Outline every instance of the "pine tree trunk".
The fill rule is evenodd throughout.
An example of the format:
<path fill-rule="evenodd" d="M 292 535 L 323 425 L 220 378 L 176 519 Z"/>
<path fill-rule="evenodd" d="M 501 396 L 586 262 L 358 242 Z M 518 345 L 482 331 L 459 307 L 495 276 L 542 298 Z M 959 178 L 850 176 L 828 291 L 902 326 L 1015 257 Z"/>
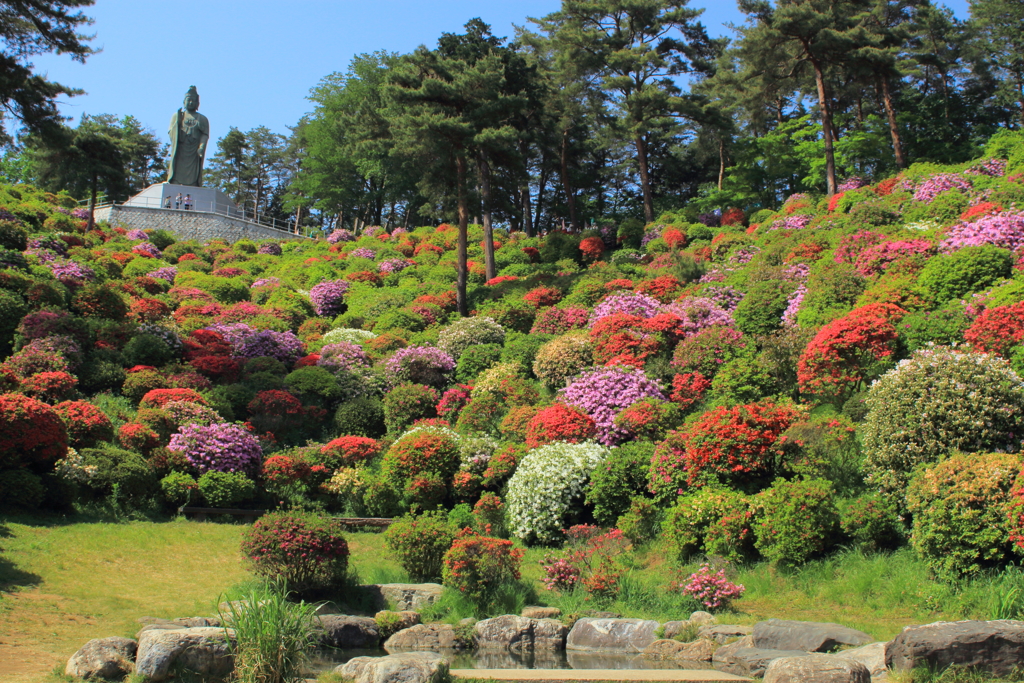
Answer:
<path fill-rule="evenodd" d="M 457 305 L 459 314 L 464 317 L 468 316 L 467 286 L 468 274 L 467 256 L 468 248 L 468 225 L 469 219 L 466 186 L 467 165 L 464 157 L 460 155 L 456 158 L 457 174 L 458 216 L 458 227 L 459 231 L 457 257 Z"/>
<path fill-rule="evenodd" d="M 826 96 L 823 72 L 820 64 L 816 61 L 811 61 L 814 69 L 821 116 L 825 150 L 827 195 L 831 196 L 835 194 L 837 187 L 833 137 L 833 127 L 831 110 Z"/>
<path fill-rule="evenodd" d="M 647 146 L 646 141 L 642 135 L 637 135 L 635 139 L 641 184 L 643 195 L 645 222 L 650 223 L 654 222 L 653 201 L 649 176 Z"/>
<path fill-rule="evenodd" d="M 481 179 L 481 195 L 483 204 L 482 212 L 484 235 L 484 243 L 486 278 L 490 280 L 496 277 L 491 208 L 491 173 L 485 152 L 481 152 L 478 157 L 478 168 Z"/>
<path fill-rule="evenodd" d="M 92 177 L 89 207 L 89 216 L 87 228 L 90 231 L 94 229 L 95 225 L 95 219 L 94 214 L 97 195 L 98 176 L 95 172 Z"/>
<path fill-rule="evenodd" d="M 906 162 L 904 157 L 895 115 L 889 86 L 888 79 L 883 76 L 879 78 L 882 97 L 891 135 L 896 165 L 898 169 L 903 170 L 906 166 Z"/>
<path fill-rule="evenodd" d="M 720 137 L 719 140 L 719 158 L 720 164 L 718 177 L 717 190 L 722 191 L 723 187 L 725 168 L 724 140 Z"/>
<path fill-rule="evenodd" d="M 522 189 L 522 201 L 523 223 L 523 228 L 529 238 L 534 236 L 534 229 L 532 217 L 532 209 L 529 183 L 527 182 Z"/>
<path fill-rule="evenodd" d="M 547 160 L 542 157 L 542 163 L 538 189 L 538 195 L 535 210 L 535 215 L 533 223 L 535 230 L 539 230 L 542 216 L 542 208 L 544 193 L 547 184 L 548 176 Z"/>
<path fill-rule="evenodd" d="M 578 228 L 577 221 L 575 197 L 571 185 L 568 174 L 568 130 L 564 130 L 562 136 L 562 140 L 560 154 L 561 177 L 567 205 L 569 213 L 570 224 L 574 230 Z"/>

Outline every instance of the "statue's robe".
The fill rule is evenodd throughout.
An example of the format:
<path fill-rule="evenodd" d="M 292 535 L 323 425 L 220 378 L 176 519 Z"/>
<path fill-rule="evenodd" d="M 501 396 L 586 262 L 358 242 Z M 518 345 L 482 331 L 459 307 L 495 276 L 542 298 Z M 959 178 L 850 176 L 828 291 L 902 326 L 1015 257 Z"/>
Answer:
<path fill-rule="evenodd" d="M 185 131 L 182 124 L 186 119 L 186 111 L 179 109 L 172 117 L 169 128 L 169 134 L 171 141 L 171 153 L 167 179 L 167 183 L 200 187 L 204 160 L 204 154 L 200 152 L 200 146 L 204 150 L 210 134 L 208 118 L 198 112 L 191 113 L 198 123 Z"/>

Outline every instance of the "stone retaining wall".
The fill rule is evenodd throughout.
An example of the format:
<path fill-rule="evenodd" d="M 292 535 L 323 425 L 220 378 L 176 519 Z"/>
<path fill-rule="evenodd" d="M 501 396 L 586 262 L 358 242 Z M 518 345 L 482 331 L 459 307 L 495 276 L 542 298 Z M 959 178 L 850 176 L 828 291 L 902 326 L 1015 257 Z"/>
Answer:
<path fill-rule="evenodd" d="M 257 241 L 267 239 L 308 239 L 303 236 L 265 226 L 252 222 L 207 212 L 152 208 L 121 205 L 113 205 L 96 209 L 96 221 L 108 221 L 113 226 L 128 229 L 159 229 L 168 231 L 183 240 L 193 239 L 202 242 L 220 238 L 230 244 L 243 238 Z"/>

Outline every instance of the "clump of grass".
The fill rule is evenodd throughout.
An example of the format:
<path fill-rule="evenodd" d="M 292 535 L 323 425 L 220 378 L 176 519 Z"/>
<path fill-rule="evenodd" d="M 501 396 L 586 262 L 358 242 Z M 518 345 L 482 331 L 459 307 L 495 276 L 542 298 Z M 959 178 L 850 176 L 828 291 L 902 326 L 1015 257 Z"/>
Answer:
<path fill-rule="evenodd" d="M 971 668 L 971 669 L 953 666 L 941 671 L 936 671 L 926 667 L 919 667 L 912 670 L 896 671 L 889 671 L 888 680 L 892 683 L 1017 683 L 1024 680 L 1024 670 L 1020 670 L 1006 677 L 996 677 L 982 670 Z"/>
<path fill-rule="evenodd" d="M 289 602 L 287 588 L 278 584 L 269 584 L 252 589 L 240 598 L 244 603 L 229 603 L 226 613 L 221 614 L 223 620 L 234 632 L 234 639 L 228 637 L 228 642 L 235 659 L 235 680 L 239 683 L 290 683 L 303 680 L 303 669 L 308 660 L 308 654 L 315 644 L 314 617 L 316 606 L 305 602 Z"/>

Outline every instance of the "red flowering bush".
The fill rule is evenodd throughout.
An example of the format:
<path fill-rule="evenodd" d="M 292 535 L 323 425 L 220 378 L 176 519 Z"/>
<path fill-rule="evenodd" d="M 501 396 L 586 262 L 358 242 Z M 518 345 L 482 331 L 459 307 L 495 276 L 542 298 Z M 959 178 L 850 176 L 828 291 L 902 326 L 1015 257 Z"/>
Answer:
<path fill-rule="evenodd" d="M 129 308 L 129 314 L 132 319 L 138 322 L 143 323 L 154 322 L 167 316 L 170 312 L 170 308 L 163 302 L 157 299 L 143 298 L 136 298 L 132 302 Z"/>
<path fill-rule="evenodd" d="M 964 339 L 978 351 L 998 354 L 1005 357 L 1013 345 L 1020 344 L 1024 338 L 1024 302 L 987 309 L 977 317 L 964 334 Z"/>
<path fill-rule="evenodd" d="M 729 407 L 719 407 L 705 413 L 699 419 L 684 430 L 671 432 L 657 447 L 651 466 L 649 488 L 658 497 L 671 497 L 680 493 L 688 486 L 701 486 L 714 481 L 731 484 L 741 480 L 747 484 L 762 480 L 769 480 L 781 471 L 787 453 L 782 435 L 803 414 L 797 407 L 767 402 Z"/>
<path fill-rule="evenodd" d="M 200 357 L 215 356 L 230 356 L 232 352 L 232 346 L 220 332 L 202 329 L 194 330 L 183 342 L 185 360 L 192 360 Z"/>
<path fill-rule="evenodd" d="M 722 214 L 719 225 L 724 226 L 742 225 L 745 219 L 745 215 L 742 209 L 733 207 L 725 210 Z"/>
<path fill-rule="evenodd" d="M 490 606 L 499 588 L 519 580 L 521 563 L 524 551 L 514 547 L 511 541 L 481 535 L 469 529 L 464 529 L 458 533 L 450 548 L 445 554 L 443 560 L 442 584 L 459 591 L 478 606 Z"/>
<path fill-rule="evenodd" d="M 619 581 L 625 569 L 617 559 L 630 549 L 630 542 L 618 528 L 602 533 L 600 528 L 590 525 L 575 525 L 564 531 L 567 541 L 566 551 L 560 556 L 545 556 L 541 564 L 545 572 L 544 582 L 549 589 L 569 590 L 578 585 L 583 587 L 587 593 L 600 597 L 611 598 L 618 592 Z"/>
<path fill-rule="evenodd" d="M 209 405 L 204 397 L 195 390 L 186 388 L 173 388 L 171 389 L 155 389 L 147 392 L 142 398 L 140 404 L 140 408 L 149 408 L 153 407 L 160 408 L 164 407 L 168 402 L 175 401 L 182 401 L 198 403 L 202 405 Z"/>
<path fill-rule="evenodd" d="M 702 400 L 711 385 L 711 381 L 698 372 L 676 374 L 673 379 L 670 400 L 680 406 L 683 411 L 688 410 Z"/>
<path fill-rule="evenodd" d="M 537 287 L 523 296 L 524 300 L 532 304 L 538 308 L 552 306 L 558 303 L 562 297 L 562 292 L 554 288 L 548 287 Z"/>
<path fill-rule="evenodd" d="M 581 240 L 579 248 L 585 262 L 593 262 L 598 260 L 604 252 L 605 248 L 603 240 L 597 237 L 588 237 Z"/>
<path fill-rule="evenodd" d="M 303 459 L 293 454 L 278 454 L 268 458 L 263 462 L 262 471 L 264 478 L 273 485 L 279 486 L 293 484 L 306 480 L 312 473 L 311 465 Z"/>
<path fill-rule="evenodd" d="M 678 426 L 682 419 L 682 413 L 676 405 L 651 398 L 647 398 L 633 404 L 614 417 L 615 426 L 626 431 L 634 439 L 654 441 L 663 439 L 668 431 Z"/>
<path fill-rule="evenodd" d="M 999 213 L 1005 210 L 1001 205 L 991 202 L 982 202 L 969 208 L 961 214 L 960 219 L 964 221 L 970 221 L 979 217 Z"/>
<path fill-rule="evenodd" d="M 381 444 L 373 439 L 360 436 L 342 436 L 329 442 L 320 449 L 320 461 L 332 471 L 342 467 L 353 467 L 366 463 L 381 453 Z"/>
<path fill-rule="evenodd" d="M 676 277 L 669 275 L 664 275 L 653 279 L 642 282 L 638 285 L 637 290 L 653 297 L 662 303 L 669 303 L 677 296 L 683 287 L 683 283 L 679 281 Z"/>
<path fill-rule="evenodd" d="M 70 445 L 77 449 L 93 447 L 99 442 L 110 441 L 113 437 L 113 427 L 111 422 L 104 412 L 92 404 L 85 401 L 65 401 L 54 406 L 54 410 L 65 424 L 68 434 Z"/>
<path fill-rule="evenodd" d="M 21 382 L 21 391 L 26 395 L 51 404 L 70 399 L 76 394 L 78 379 L 66 372 L 40 372 L 32 375 Z"/>
<path fill-rule="evenodd" d="M 557 403 L 549 407 L 541 409 L 528 423 L 526 431 L 526 443 L 529 448 L 536 448 L 545 444 L 561 441 L 572 443 L 578 443 L 595 437 L 597 433 L 596 422 L 584 412 L 576 407 Z"/>
<path fill-rule="evenodd" d="M 664 229 L 661 236 L 663 240 L 667 243 L 670 248 L 675 249 L 681 249 L 686 246 L 687 235 L 684 231 L 678 228 L 670 226 Z"/>
<path fill-rule="evenodd" d="M 241 372 L 242 366 L 240 361 L 229 357 L 228 356 L 201 356 L 190 359 L 189 364 L 204 376 L 214 381 L 218 381 L 228 384 L 236 382 Z"/>
<path fill-rule="evenodd" d="M 259 433 L 291 429 L 299 426 L 302 422 L 304 414 L 301 402 L 294 396 L 286 391 L 276 390 L 265 390 L 257 393 L 255 397 L 247 406 L 250 413 L 250 421 Z"/>
<path fill-rule="evenodd" d="M 520 445 L 510 445 L 492 456 L 483 474 L 482 484 L 486 489 L 497 489 L 513 474 L 524 451 L 524 447 Z"/>
<path fill-rule="evenodd" d="M 262 517 L 243 533 L 241 549 L 255 574 L 264 578 L 284 581 L 290 589 L 298 592 L 329 587 L 342 580 L 347 571 L 349 551 L 340 523 L 331 518 L 308 513 L 290 512 L 272 512 Z"/>
<path fill-rule="evenodd" d="M 389 480 L 399 482 L 423 473 L 432 472 L 448 479 L 454 474 L 460 465 L 457 437 L 451 430 L 443 427 L 420 427 L 412 430 L 401 436 L 389 449 L 383 459 L 382 472 Z"/>
<path fill-rule="evenodd" d="M 130 450 L 142 453 L 148 453 L 160 445 L 160 435 L 146 424 L 136 423 L 126 423 L 119 428 L 118 433 L 118 439 L 123 446 Z"/>
<path fill-rule="evenodd" d="M 460 412 L 469 402 L 472 389 L 471 385 L 461 384 L 448 390 L 443 393 L 439 402 L 436 407 L 437 415 L 451 422 L 456 421 Z"/>
<path fill-rule="evenodd" d="M 30 397 L 18 394 L 1 394 L 0 399 L 0 470 L 31 466 L 44 468 L 67 454 L 68 436 L 64 423 L 55 410 L 46 404 Z"/>
<path fill-rule="evenodd" d="M 571 330 L 587 328 L 589 320 L 589 313 L 586 309 L 573 307 L 559 308 L 550 307 L 538 312 L 531 329 L 531 334 L 562 334 Z"/>
<path fill-rule="evenodd" d="M 511 407 L 502 420 L 499 429 L 502 436 L 506 439 L 522 442 L 526 441 L 528 428 L 530 422 L 542 408 L 538 406 L 528 405 Z"/>

